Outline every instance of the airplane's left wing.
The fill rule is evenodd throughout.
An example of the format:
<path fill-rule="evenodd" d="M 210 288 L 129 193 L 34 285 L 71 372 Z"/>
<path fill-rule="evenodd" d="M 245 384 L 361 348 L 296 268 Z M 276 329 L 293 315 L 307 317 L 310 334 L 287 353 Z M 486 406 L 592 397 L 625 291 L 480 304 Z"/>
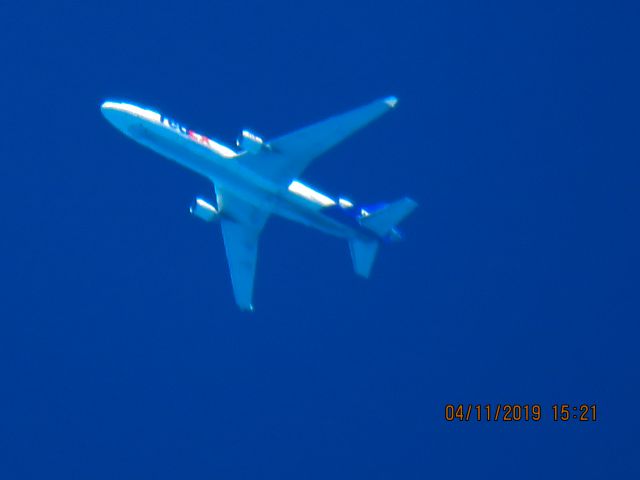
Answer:
<path fill-rule="evenodd" d="M 241 309 L 253 311 L 252 301 L 254 281 L 257 258 L 259 237 L 262 229 L 269 215 L 220 187 L 216 187 L 217 202 L 222 214 L 221 222 L 222 231 L 231 279 L 236 302 Z"/>
<path fill-rule="evenodd" d="M 325 120 L 271 140 L 256 154 L 248 153 L 237 159 L 242 163 L 261 175 L 279 183 L 287 183 L 301 174 L 313 160 L 338 144 L 394 107 L 398 101 L 395 97 L 388 97 L 376 101 L 342 114 L 331 117 Z"/>

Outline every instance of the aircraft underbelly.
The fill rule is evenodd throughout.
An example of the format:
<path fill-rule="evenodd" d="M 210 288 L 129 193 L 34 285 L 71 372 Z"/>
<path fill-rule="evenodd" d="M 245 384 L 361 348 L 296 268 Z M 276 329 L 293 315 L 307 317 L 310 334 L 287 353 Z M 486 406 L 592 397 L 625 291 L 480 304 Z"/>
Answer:
<path fill-rule="evenodd" d="M 244 200 L 267 213 L 274 214 L 334 236 L 349 238 L 356 234 L 352 228 L 322 214 L 322 209 L 315 204 L 294 196 L 289 192 L 273 185 L 248 171 L 231 159 L 221 157 L 191 140 L 159 126 L 137 124 L 131 127 L 128 133 L 138 142 L 183 166 L 210 179 L 216 184 L 222 184 Z"/>
<path fill-rule="evenodd" d="M 357 233 L 347 225 L 341 223 L 323 214 L 322 209 L 306 201 L 291 198 L 290 195 L 285 194 L 278 198 L 272 205 L 272 213 L 287 219 L 318 230 L 330 235 L 343 238 L 351 238 Z"/>
<path fill-rule="evenodd" d="M 264 209 L 275 200 L 274 195 L 278 190 L 276 186 L 250 172 L 235 160 L 217 155 L 212 151 L 188 138 L 182 137 L 161 127 L 136 125 L 129 132 L 135 140 L 167 158 L 199 174 L 208 178 L 216 184 L 223 185 L 245 199 L 248 202 Z"/>
<path fill-rule="evenodd" d="M 209 150 L 189 139 L 180 136 L 160 126 L 136 125 L 131 128 L 130 133 L 135 140 L 167 158 L 204 176 L 221 180 L 229 176 L 229 166 L 225 166 L 223 162 L 233 162 L 231 160 L 219 157 Z"/>

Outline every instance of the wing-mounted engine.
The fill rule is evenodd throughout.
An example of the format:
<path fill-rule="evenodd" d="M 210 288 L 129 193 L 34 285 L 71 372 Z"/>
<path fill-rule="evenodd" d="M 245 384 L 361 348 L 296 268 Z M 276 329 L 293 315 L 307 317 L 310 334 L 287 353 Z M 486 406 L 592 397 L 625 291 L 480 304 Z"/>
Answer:
<path fill-rule="evenodd" d="M 189 210 L 191 214 L 200 219 L 206 222 L 210 222 L 214 221 L 219 220 L 220 215 L 220 211 L 214 206 L 210 203 L 203 199 L 198 196 L 191 205 Z"/>
<path fill-rule="evenodd" d="M 268 148 L 268 144 L 265 144 L 262 138 L 250 131 L 245 129 L 238 138 L 236 142 L 237 146 L 243 150 L 253 154 L 256 154 L 264 148 Z"/>

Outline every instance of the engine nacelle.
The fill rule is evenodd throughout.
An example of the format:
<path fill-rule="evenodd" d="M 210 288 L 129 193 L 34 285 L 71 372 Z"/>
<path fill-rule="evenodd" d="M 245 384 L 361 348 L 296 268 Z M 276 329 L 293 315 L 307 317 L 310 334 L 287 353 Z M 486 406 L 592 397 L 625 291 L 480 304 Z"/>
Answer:
<path fill-rule="evenodd" d="M 264 146 L 264 141 L 260 137 L 248 130 L 243 130 L 240 137 L 238 138 L 236 143 L 238 147 L 246 151 L 254 154 L 259 152 Z"/>
<path fill-rule="evenodd" d="M 191 205 L 189 210 L 191 214 L 200 219 L 206 222 L 211 222 L 219 219 L 220 214 L 219 210 L 205 200 L 198 197 Z"/>

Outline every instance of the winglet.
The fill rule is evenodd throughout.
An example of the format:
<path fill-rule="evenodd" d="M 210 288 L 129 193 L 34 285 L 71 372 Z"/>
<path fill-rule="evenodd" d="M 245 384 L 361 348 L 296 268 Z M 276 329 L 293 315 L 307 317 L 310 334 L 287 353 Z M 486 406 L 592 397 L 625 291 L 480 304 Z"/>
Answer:
<path fill-rule="evenodd" d="M 384 100 L 387 105 L 391 108 L 394 108 L 396 105 L 398 101 L 397 97 L 393 96 L 390 96 L 384 99 Z"/>

